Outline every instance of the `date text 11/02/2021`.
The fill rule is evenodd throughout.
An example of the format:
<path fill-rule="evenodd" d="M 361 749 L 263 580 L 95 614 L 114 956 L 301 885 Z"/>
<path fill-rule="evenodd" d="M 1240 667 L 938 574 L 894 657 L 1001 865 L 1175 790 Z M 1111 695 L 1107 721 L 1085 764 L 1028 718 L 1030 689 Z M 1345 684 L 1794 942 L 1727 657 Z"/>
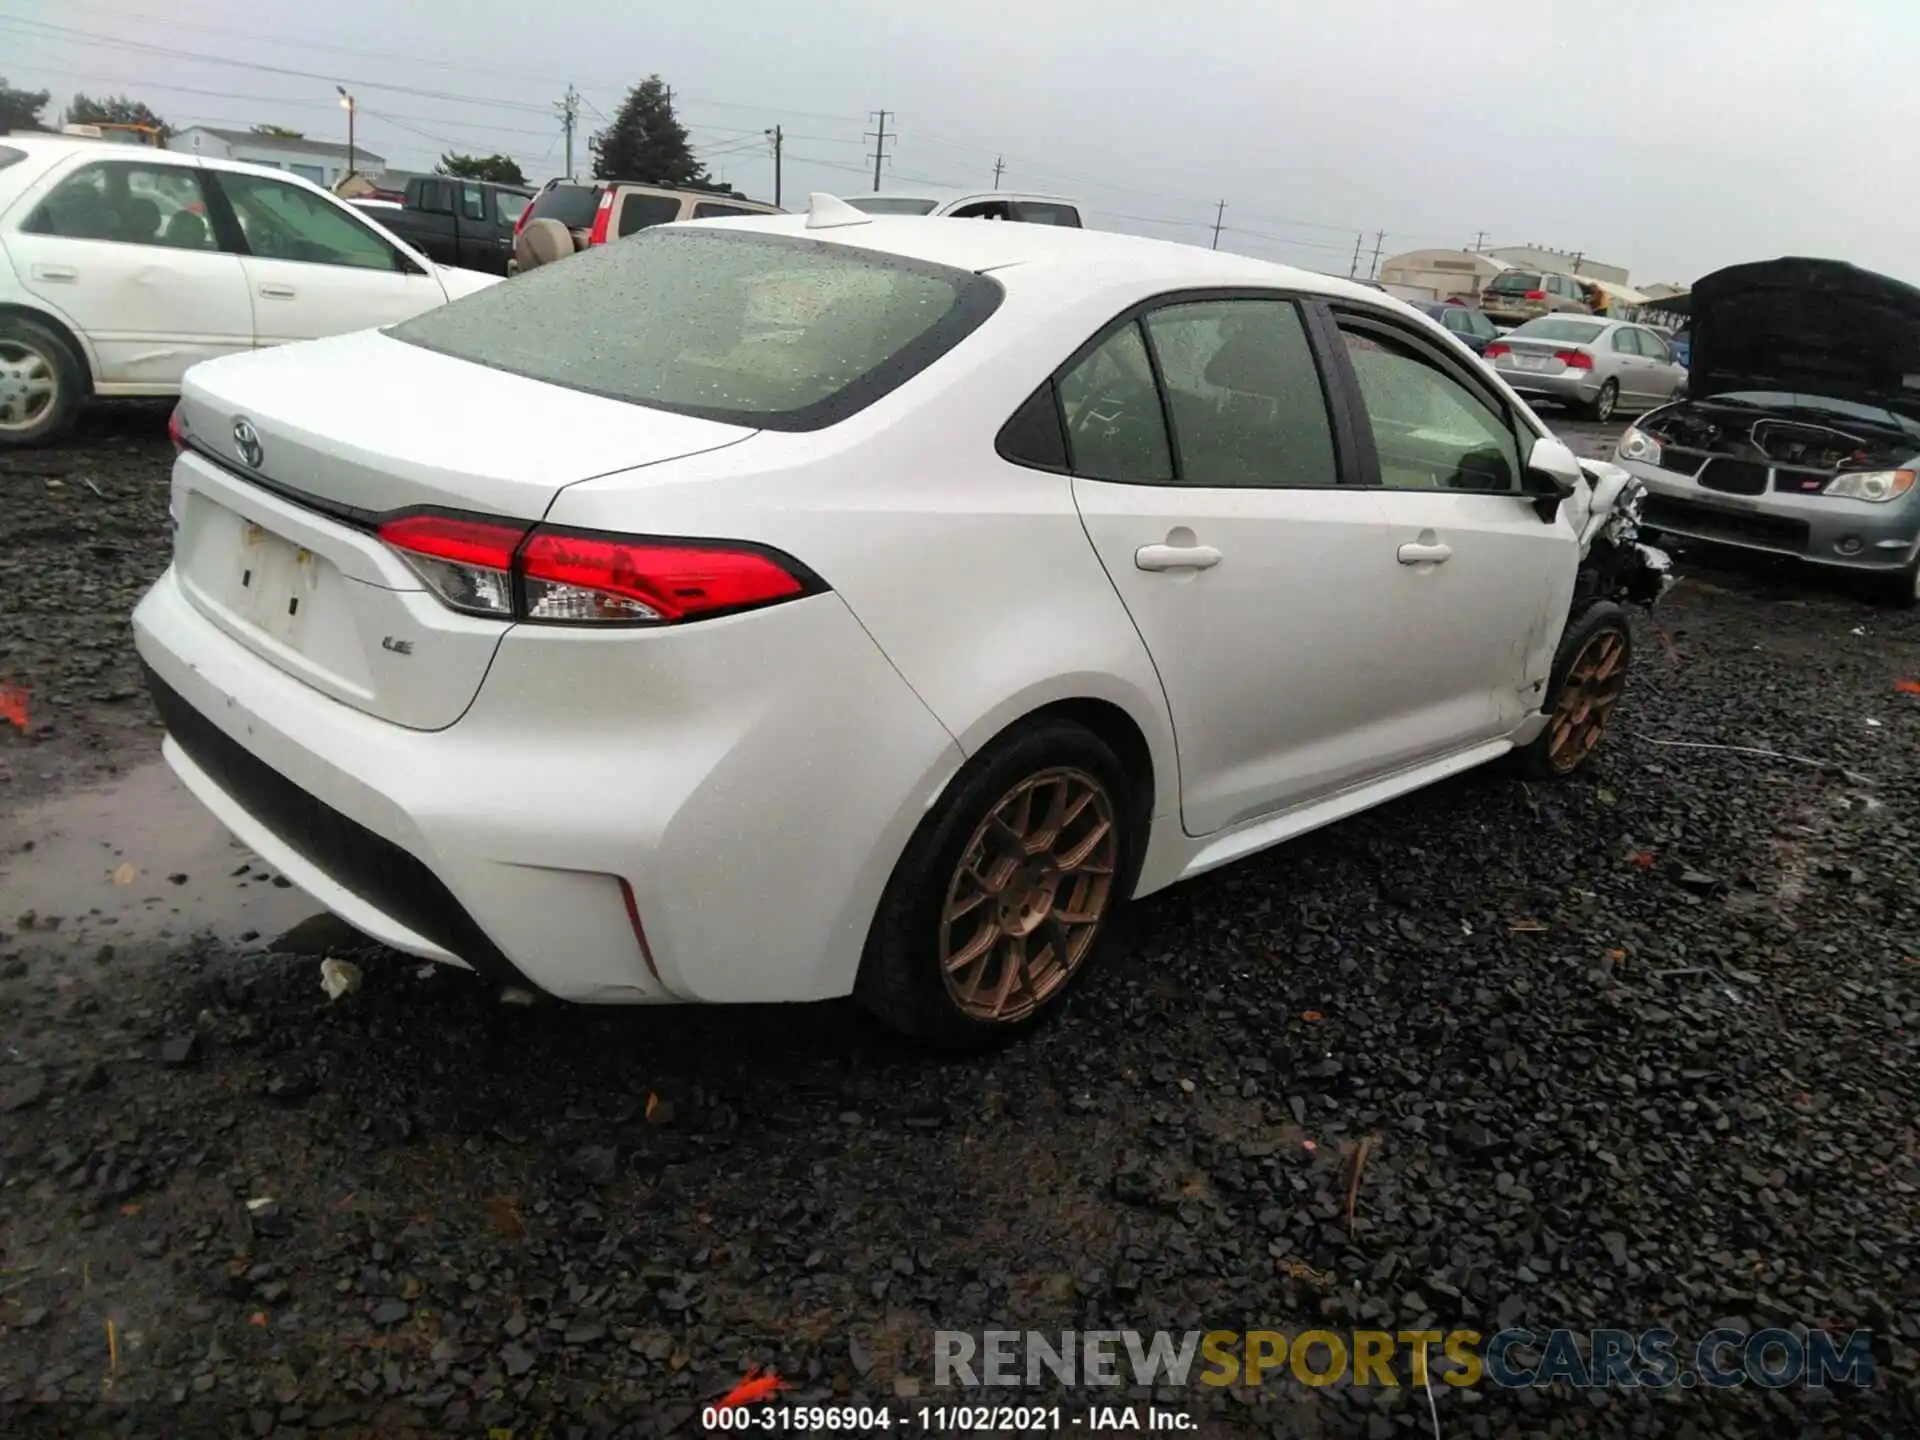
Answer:
<path fill-rule="evenodd" d="M 1024 1405 L 955 1404 L 914 1406 L 778 1405 L 762 1408 L 708 1406 L 701 1414 L 702 1427 L 707 1431 L 874 1434 L 898 1431 L 930 1435 L 1086 1432 L 1190 1433 L 1197 1429 L 1195 1418 L 1179 1410 L 1147 1405 L 1097 1404 L 1080 1407 Z"/>

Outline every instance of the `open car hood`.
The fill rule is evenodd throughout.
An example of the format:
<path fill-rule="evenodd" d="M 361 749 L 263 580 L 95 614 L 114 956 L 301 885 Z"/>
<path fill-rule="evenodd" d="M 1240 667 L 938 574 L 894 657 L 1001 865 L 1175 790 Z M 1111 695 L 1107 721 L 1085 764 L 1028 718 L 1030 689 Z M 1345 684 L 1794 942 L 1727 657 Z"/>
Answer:
<path fill-rule="evenodd" d="M 1688 393 L 1694 399 L 1739 391 L 1774 391 L 1847 400 L 1920 419 L 1920 288 L 1838 261 L 1790 257 L 1726 268 L 1704 277 L 1693 287 Z"/>

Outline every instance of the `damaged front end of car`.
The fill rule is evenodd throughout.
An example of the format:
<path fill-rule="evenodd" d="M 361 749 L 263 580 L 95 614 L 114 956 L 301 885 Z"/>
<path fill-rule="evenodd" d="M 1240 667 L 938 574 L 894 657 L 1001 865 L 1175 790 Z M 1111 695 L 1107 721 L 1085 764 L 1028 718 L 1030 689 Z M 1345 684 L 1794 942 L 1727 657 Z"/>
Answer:
<path fill-rule="evenodd" d="M 1572 605 L 1575 614 L 1600 600 L 1651 609 L 1675 582 L 1671 559 L 1665 551 L 1640 540 L 1641 510 L 1647 491 L 1643 483 L 1619 465 L 1584 459 L 1579 463 L 1591 489 L 1591 499 L 1580 537 L 1581 558 Z"/>

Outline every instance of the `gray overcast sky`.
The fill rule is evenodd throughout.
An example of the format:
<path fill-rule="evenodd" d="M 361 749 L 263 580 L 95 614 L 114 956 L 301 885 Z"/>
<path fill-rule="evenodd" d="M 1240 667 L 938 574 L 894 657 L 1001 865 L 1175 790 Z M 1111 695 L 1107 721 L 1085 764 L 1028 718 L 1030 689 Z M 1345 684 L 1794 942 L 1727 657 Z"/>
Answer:
<path fill-rule="evenodd" d="M 512 153 L 536 182 L 564 168 L 550 106 L 571 79 L 587 97 L 589 129 L 647 72 L 662 74 L 712 171 L 752 194 L 771 198 L 772 165 L 758 131 L 779 122 L 789 132 L 785 198 L 790 209 L 811 189 L 871 189 L 867 111 L 896 111 L 890 188 L 916 181 L 988 187 L 996 154 L 1006 158 L 1005 183 L 1081 196 L 1095 225 L 1206 242 L 1217 198 L 1227 200 L 1222 246 L 1345 274 L 1357 231 L 1386 231 L 1385 253 L 1432 245 L 1542 243 L 1628 267 L 1635 282 L 1688 281 L 1720 265 L 1790 253 L 1838 257 L 1920 282 L 1920 203 L 1906 190 L 1916 102 L 1906 57 L 1920 52 L 1920 7 L 1909 0 L 1612 0 L 1609 4 L 1441 0 L 1213 0 L 1187 9 L 1132 0 L 730 0 L 528 5 L 522 0 L 335 0 L 327 9 L 288 0 L 0 0 L 0 75 L 65 102 L 75 89 L 143 98 L 173 124 L 275 122 L 344 141 L 334 81 L 357 90 L 360 141 L 398 167 L 428 169 L 443 148 Z M 313 73 L 316 79 L 163 55 L 160 48 Z M 370 81 L 443 93 L 444 99 L 377 89 Z"/>

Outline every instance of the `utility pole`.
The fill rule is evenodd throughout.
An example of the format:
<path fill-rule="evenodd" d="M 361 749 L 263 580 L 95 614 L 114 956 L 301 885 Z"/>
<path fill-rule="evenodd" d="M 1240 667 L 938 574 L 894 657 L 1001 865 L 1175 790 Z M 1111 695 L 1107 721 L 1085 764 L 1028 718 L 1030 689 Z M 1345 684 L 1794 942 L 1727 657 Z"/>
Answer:
<path fill-rule="evenodd" d="M 886 142 L 888 138 L 886 123 L 892 112 L 883 109 L 877 112 L 877 132 L 867 132 L 867 138 L 875 139 L 876 147 L 873 156 L 874 167 L 873 188 L 876 193 L 880 190 L 882 165 L 886 157 Z"/>
<path fill-rule="evenodd" d="M 343 181 L 352 177 L 356 171 L 355 122 L 357 107 L 353 97 L 342 85 L 335 85 L 340 98 L 340 104 L 348 111 L 348 151 L 346 172 Z"/>
<path fill-rule="evenodd" d="M 1483 252 L 1488 233 L 1483 230 L 1476 233 L 1475 241 L 1472 248 L 1475 253 Z"/>
<path fill-rule="evenodd" d="M 573 85 L 569 84 L 564 99 L 555 106 L 563 125 L 565 138 L 565 175 L 570 181 L 574 176 L 574 141 L 579 109 L 580 97 Z"/>
<path fill-rule="evenodd" d="M 781 208 L 782 198 L 783 127 L 777 125 L 765 132 L 772 142 L 772 151 L 774 166 L 774 204 L 776 209 Z"/>
<path fill-rule="evenodd" d="M 994 165 L 993 176 L 994 174 L 993 187 L 997 191 L 1005 167 L 1003 157 L 997 157 Z"/>
<path fill-rule="evenodd" d="M 1216 216 L 1212 229 L 1212 248 L 1217 250 L 1219 238 L 1221 232 L 1225 203 L 1223 198 L 1216 204 Z"/>
<path fill-rule="evenodd" d="M 1358 262 L 1364 242 L 1364 232 L 1357 232 L 1355 248 L 1349 271 L 1350 277 L 1357 278 L 1357 272 Z"/>
<path fill-rule="evenodd" d="M 1379 231 L 1376 235 L 1372 261 L 1369 272 L 1369 279 L 1377 278 L 1377 272 L 1380 255 L 1384 240 L 1384 231 Z"/>

